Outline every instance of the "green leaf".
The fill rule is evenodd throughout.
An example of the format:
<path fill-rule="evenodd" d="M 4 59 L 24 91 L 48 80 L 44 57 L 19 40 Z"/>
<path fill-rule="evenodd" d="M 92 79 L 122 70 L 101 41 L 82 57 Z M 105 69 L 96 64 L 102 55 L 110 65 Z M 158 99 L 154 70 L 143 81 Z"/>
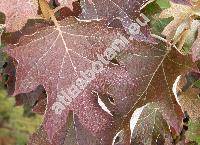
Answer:
<path fill-rule="evenodd" d="M 200 88 L 200 80 L 198 80 L 194 82 L 194 86 Z"/>
<path fill-rule="evenodd" d="M 152 32 L 155 34 L 160 35 L 161 35 L 161 33 L 164 29 L 171 21 L 172 20 L 174 19 L 171 17 L 169 18 L 159 19 L 155 19 L 151 21 Z"/>
<path fill-rule="evenodd" d="M 156 0 L 156 2 L 160 7 L 161 9 L 165 9 L 170 7 L 170 5 L 169 0 Z"/>
<path fill-rule="evenodd" d="M 187 135 L 186 133 L 188 139 L 192 141 L 196 141 L 199 145 L 200 143 L 200 133 L 199 135 L 200 129 L 200 123 L 199 122 L 195 122 L 191 121 L 189 123 L 189 130 L 187 131 Z"/>

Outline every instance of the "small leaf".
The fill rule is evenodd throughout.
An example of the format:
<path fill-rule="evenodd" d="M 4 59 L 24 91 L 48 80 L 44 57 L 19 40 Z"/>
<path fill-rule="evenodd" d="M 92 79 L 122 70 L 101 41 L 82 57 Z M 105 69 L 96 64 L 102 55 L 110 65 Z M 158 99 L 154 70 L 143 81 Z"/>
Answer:
<path fill-rule="evenodd" d="M 196 80 L 198 81 L 194 82 L 194 86 L 200 88 L 200 80 Z"/>
<path fill-rule="evenodd" d="M 147 104 L 143 109 L 138 120 L 134 129 L 132 133 L 132 136 L 131 145 L 143 144 L 154 145 L 158 144 L 162 144 L 164 145 L 166 143 L 173 142 L 172 135 L 171 137 L 171 132 L 168 125 L 166 121 L 163 117 L 161 112 L 159 112 L 159 105 L 154 103 L 150 103 L 152 104 Z M 172 141 L 169 141 L 170 140 Z"/>
<path fill-rule="evenodd" d="M 6 30 L 10 32 L 12 32 L 20 30 L 26 23 L 28 19 L 34 18 L 37 16 L 38 4 L 38 0 L 19 0 L 21 1 L 12 0 L 6 1 L 8 0 L 1 0 L 0 3 L 0 12 L 3 12 L 6 16 L 6 23 L 5 21 L 6 26 Z"/>

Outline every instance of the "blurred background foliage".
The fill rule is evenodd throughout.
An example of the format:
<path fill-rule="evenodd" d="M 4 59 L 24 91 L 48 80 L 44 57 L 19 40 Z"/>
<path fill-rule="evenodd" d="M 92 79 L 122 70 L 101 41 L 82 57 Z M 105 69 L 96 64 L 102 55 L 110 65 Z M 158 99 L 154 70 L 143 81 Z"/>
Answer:
<path fill-rule="evenodd" d="M 30 108 L 20 106 L 15 106 L 15 102 L 14 97 L 8 97 L 5 90 L 1 87 L 0 90 L 0 145 L 25 145 L 27 142 L 29 135 L 33 133 L 35 131 L 42 121 L 42 117 L 31 112 L 30 109 Z"/>

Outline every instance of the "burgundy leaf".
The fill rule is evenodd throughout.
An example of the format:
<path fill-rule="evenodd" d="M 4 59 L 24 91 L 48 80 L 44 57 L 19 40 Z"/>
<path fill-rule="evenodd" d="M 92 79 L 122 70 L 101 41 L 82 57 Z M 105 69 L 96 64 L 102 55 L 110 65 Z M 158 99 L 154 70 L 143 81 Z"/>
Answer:
<path fill-rule="evenodd" d="M 12 32 L 20 30 L 26 23 L 28 19 L 35 18 L 37 15 L 38 5 L 38 1 L 36 0 L 31 1 L 29 0 L 23 0 L 19 1 L 13 0 L 6 1 L 8 0 L 1 0 L 0 3 L 0 12 L 3 12 L 6 16 L 6 23 L 5 21 L 6 26 L 6 30 Z"/>
<path fill-rule="evenodd" d="M 123 1 L 119 0 L 81 0 L 80 2 L 82 9 L 82 13 L 79 18 L 85 20 L 99 20 L 104 19 L 108 22 L 108 26 L 117 27 L 123 27 L 129 35 L 131 35 L 133 39 L 149 42 L 154 42 L 154 39 L 149 35 L 150 33 L 147 25 L 146 24 L 147 20 L 144 20 L 144 17 L 140 17 L 140 11 L 142 7 L 143 6 L 149 1 L 147 0 L 127 0 Z M 144 26 L 140 26 L 138 23 L 137 18 L 142 24 L 143 22 Z M 138 29 L 133 32 L 130 30 L 131 28 Z"/>

